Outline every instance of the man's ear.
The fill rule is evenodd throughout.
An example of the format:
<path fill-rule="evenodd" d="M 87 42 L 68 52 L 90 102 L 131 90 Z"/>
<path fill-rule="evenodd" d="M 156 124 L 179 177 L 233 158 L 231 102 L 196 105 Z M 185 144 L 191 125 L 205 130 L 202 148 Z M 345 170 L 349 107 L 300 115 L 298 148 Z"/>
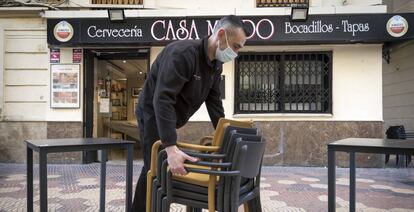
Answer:
<path fill-rule="evenodd" d="M 223 28 L 219 29 L 217 33 L 217 37 L 220 39 L 225 36 L 225 30 L 226 29 Z"/>

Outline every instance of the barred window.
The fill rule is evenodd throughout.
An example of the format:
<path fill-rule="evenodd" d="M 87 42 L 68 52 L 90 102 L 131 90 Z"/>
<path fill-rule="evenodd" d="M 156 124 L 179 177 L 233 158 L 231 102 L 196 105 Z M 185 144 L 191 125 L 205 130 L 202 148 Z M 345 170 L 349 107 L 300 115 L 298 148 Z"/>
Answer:
<path fill-rule="evenodd" d="M 256 0 L 256 6 L 259 7 L 284 7 L 301 6 L 309 6 L 309 0 Z"/>
<path fill-rule="evenodd" d="M 249 52 L 240 54 L 236 61 L 235 103 L 235 113 L 332 113 L 332 52 L 327 52 L 275 53 L 256 53 Z"/>

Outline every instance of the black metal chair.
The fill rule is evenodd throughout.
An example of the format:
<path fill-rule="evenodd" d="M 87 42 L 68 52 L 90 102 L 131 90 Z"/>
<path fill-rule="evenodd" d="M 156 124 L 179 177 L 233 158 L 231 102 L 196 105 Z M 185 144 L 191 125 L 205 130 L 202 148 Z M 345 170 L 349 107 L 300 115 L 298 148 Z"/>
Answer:
<path fill-rule="evenodd" d="M 402 125 L 398 125 L 396 126 L 391 126 L 387 129 L 386 134 L 387 139 L 409 139 L 414 138 L 414 132 L 406 132 L 404 126 Z M 399 167 L 405 165 L 406 167 L 410 164 L 412 160 L 412 156 L 410 155 L 398 155 L 397 153 L 396 158 L 396 166 Z M 386 165 L 389 161 L 391 155 L 387 154 L 385 156 L 385 161 Z"/>
<path fill-rule="evenodd" d="M 205 152 L 216 153 L 220 150 L 225 130 L 229 126 L 233 126 L 249 128 L 253 128 L 253 123 L 251 120 L 247 121 L 241 121 L 221 118 L 218 123 L 215 131 L 214 136 L 207 136 L 203 137 L 200 141 L 200 145 L 187 143 L 183 142 L 177 142 L 177 146 L 181 148 L 194 150 L 195 151 Z M 147 174 L 147 191 L 146 189 L 147 197 L 146 201 L 147 205 L 146 212 L 153 212 L 157 211 L 156 206 L 159 204 L 156 204 L 157 201 L 155 197 L 161 195 L 156 192 L 160 189 L 159 176 L 157 180 L 156 176 L 160 174 L 159 170 L 164 159 L 166 153 L 161 153 L 162 159 L 158 160 L 158 153 L 161 149 L 161 141 L 158 141 L 153 144 L 151 152 L 152 152 L 150 169 Z"/>
<path fill-rule="evenodd" d="M 260 198 L 260 170 L 265 144 L 261 136 L 245 134 L 238 134 L 235 129 L 230 132 L 230 138 L 226 142 L 224 154 L 208 154 L 202 153 L 186 152 L 191 155 L 205 160 L 191 164 L 208 167 L 204 169 L 188 167 L 187 171 L 198 174 L 206 176 L 215 176 L 208 181 L 201 184 L 196 182 L 186 181 L 171 175 L 166 166 L 165 162 L 162 164 L 160 180 L 162 193 L 158 192 L 162 200 L 161 205 L 158 201 L 157 209 L 162 209 L 159 211 L 168 211 L 170 203 L 174 202 L 197 208 L 209 208 L 209 211 L 236 211 L 240 204 L 248 203 L 249 211 L 261 211 Z M 213 189 L 213 197 L 212 194 L 211 189 Z M 164 192 L 166 196 L 162 197 Z"/>
<path fill-rule="evenodd" d="M 156 161 L 156 167 L 150 169 L 155 169 L 155 175 L 148 179 L 152 180 L 151 181 L 152 191 L 150 192 L 147 191 L 147 195 L 151 195 L 151 199 L 147 197 L 150 201 L 151 206 L 150 209 L 151 212 L 161 211 L 161 204 L 162 198 L 166 195 L 166 191 L 165 186 L 162 186 L 162 182 L 165 182 L 165 178 L 162 178 L 162 171 L 160 170 L 165 170 L 168 165 L 166 160 L 166 156 L 167 156 L 165 151 L 161 150 L 157 155 L 155 153 L 158 151 L 153 151 L 154 156 L 158 158 L 156 160 L 152 159 L 152 160 Z M 217 152 L 214 152 L 214 154 L 223 153 L 225 148 L 227 148 L 228 142 L 224 142 L 229 140 L 230 136 L 236 132 L 235 130 L 240 133 L 256 135 L 258 134 L 258 130 L 255 128 L 249 128 L 231 125 L 226 127 L 222 137 L 222 142 L 219 142 L 222 144 Z M 197 176 L 190 175 L 185 177 L 181 180 L 193 180 L 190 178 L 197 178 Z M 193 210 L 191 207 L 187 207 L 187 211 L 199 211 L 195 209 Z M 154 143 L 154 148 L 158 148 Z M 239 125 L 241 124 L 235 123 L 231 123 L 234 124 Z M 164 179 L 163 181 L 160 179 Z"/>

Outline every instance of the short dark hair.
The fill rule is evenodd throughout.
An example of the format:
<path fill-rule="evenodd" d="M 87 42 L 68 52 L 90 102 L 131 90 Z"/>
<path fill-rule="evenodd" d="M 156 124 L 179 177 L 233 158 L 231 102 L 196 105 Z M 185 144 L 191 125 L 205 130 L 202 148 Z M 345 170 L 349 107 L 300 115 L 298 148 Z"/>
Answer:
<path fill-rule="evenodd" d="M 245 26 L 245 25 L 240 17 L 233 15 L 229 15 L 220 19 L 219 21 L 215 26 L 213 32 L 213 34 L 217 33 L 217 31 L 221 28 L 233 28 L 233 29 L 237 28 L 241 28 L 247 37 L 248 33 L 249 34 Z"/>

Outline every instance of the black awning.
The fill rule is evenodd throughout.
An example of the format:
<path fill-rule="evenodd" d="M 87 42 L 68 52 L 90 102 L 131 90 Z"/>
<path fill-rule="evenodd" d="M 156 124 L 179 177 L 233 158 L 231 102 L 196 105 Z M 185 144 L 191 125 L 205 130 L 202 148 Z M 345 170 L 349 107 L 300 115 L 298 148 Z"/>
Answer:
<path fill-rule="evenodd" d="M 352 14 L 310 15 L 306 22 L 290 22 L 290 16 L 242 16 L 249 32 L 247 45 L 324 44 L 369 43 L 377 43 L 390 42 L 414 39 L 414 13 L 403 13 L 399 14 Z M 151 17 L 147 18 L 127 18 L 125 22 L 119 23 L 114 23 L 105 18 L 47 19 L 48 44 L 54 46 L 112 45 L 162 45 L 176 40 L 199 39 L 211 33 L 215 23 L 220 17 Z"/>

